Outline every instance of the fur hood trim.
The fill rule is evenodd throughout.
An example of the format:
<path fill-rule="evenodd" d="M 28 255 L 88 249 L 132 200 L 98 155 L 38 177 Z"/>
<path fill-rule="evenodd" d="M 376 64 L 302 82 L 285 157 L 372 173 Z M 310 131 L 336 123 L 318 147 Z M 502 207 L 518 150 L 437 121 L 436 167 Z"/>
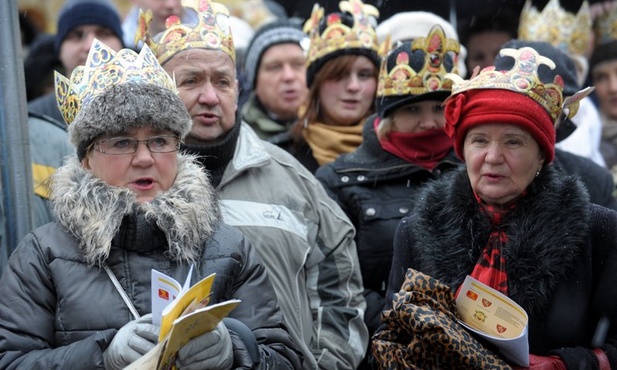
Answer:
<path fill-rule="evenodd" d="M 126 188 L 114 187 L 95 177 L 82 167 L 76 156 L 70 157 L 65 165 L 57 170 L 53 177 L 52 194 L 53 212 L 58 222 L 79 241 L 79 245 L 89 265 L 101 264 L 109 257 L 112 241 L 118 232 L 126 215 L 142 215 L 150 224 L 155 225 L 166 235 L 168 246 L 167 254 L 170 258 L 178 261 L 195 262 L 202 250 L 206 241 L 212 234 L 216 228 L 220 219 L 220 211 L 218 199 L 206 173 L 195 161 L 193 156 L 178 154 L 178 173 L 175 181 L 170 189 L 156 196 L 152 202 L 138 204 L 134 193 Z"/>
<path fill-rule="evenodd" d="M 563 280 L 569 274 L 575 258 L 586 245 L 589 214 L 588 194 L 580 181 L 574 177 L 559 174 L 550 166 L 545 168 L 528 189 L 528 195 L 520 199 L 516 207 L 504 220 L 502 225 L 508 237 L 508 241 L 503 251 L 506 261 L 510 296 L 532 315 L 547 303 L 558 282 Z M 421 192 L 412 219 L 412 227 L 416 241 L 413 255 L 417 257 L 417 266 L 424 272 L 455 288 L 461 284 L 467 274 L 471 272 L 488 240 L 491 227 L 490 222 L 475 199 L 464 167 L 448 175 L 448 180 L 429 183 Z"/>

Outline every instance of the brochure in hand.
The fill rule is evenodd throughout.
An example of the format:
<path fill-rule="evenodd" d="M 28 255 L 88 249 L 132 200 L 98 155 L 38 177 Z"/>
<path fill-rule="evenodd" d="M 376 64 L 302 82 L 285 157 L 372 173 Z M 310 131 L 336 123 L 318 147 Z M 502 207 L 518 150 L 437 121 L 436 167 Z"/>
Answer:
<path fill-rule="evenodd" d="M 152 307 L 153 323 L 160 326 L 159 343 L 150 351 L 125 369 L 134 370 L 156 369 L 161 370 L 176 369 L 174 365 L 178 350 L 190 340 L 211 330 L 239 304 L 240 300 L 235 299 L 209 305 L 210 291 L 215 278 L 215 274 L 211 274 L 189 288 L 193 269 L 192 266 L 183 286 L 172 278 L 156 270 L 152 270 Z"/>
<path fill-rule="evenodd" d="M 485 339 L 496 346 L 504 358 L 513 364 L 524 367 L 529 367 L 529 347 L 527 331 L 528 316 L 524 309 L 511 299 L 500 292 L 486 285 L 471 277 L 467 276 L 459 291 L 456 301 L 458 313 L 460 318 L 459 322 L 468 330 Z"/>

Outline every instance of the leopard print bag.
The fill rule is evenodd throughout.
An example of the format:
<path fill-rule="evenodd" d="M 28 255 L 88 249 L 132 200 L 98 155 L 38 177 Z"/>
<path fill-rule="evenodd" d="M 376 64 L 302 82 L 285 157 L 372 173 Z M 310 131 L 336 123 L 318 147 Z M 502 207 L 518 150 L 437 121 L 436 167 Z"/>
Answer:
<path fill-rule="evenodd" d="M 512 369 L 506 362 L 485 347 L 457 322 L 455 298 L 450 288 L 432 277 L 409 268 L 400 292 L 395 294 L 392 309 L 382 312 L 382 328 L 372 337 L 372 351 L 374 358 L 380 369 L 420 369 L 424 370 L 441 369 L 499 369 Z"/>

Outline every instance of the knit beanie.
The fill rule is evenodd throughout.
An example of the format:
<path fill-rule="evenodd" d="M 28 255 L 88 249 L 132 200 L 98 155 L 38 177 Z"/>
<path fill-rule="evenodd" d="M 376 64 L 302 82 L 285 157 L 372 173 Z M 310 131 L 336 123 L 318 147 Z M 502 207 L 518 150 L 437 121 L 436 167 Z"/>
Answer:
<path fill-rule="evenodd" d="M 604 62 L 613 61 L 617 61 L 617 40 L 612 40 L 605 43 L 597 45 L 594 49 L 590 59 L 590 67 L 589 71 L 592 72 L 595 67 L 600 64 Z"/>
<path fill-rule="evenodd" d="M 467 131 L 472 127 L 484 124 L 499 123 L 517 125 L 531 134 L 545 154 L 545 160 L 547 164 L 553 160 L 556 134 L 552 119 L 545 109 L 538 103 L 526 95 L 509 90 L 499 89 L 479 89 L 462 92 L 446 102 L 445 115 L 447 123 L 445 129 L 449 136 L 453 138 L 455 153 L 464 160 L 463 144 Z"/>
<path fill-rule="evenodd" d="M 76 147 L 79 160 L 83 159 L 90 144 L 98 137 L 102 135 L 118 135 L 133 128 L 146 127 L 151 127 L 172 132 L 182 139 L 188 134 L 191 128 L 192 122 L 185 106 L 176 93 L 164 87 L 153 84 L 133 83 L 123 83 L 125 84 L 114 85 L 95 97 L 79 111 L 75 119 L 69 126 L 69 138 L 72 144 Z"/>
<path fill-rule="evenodd" d="M 302 32 L 300 20 L 292 18 L 290 19 L 281 19 L 268 23 L 260 28 L 253 37 L 248 47 L 246 54 L 245 69 L 248 86 L 254 89 L 257 73 L 260 66 L 261 58 L 268 48 L 280 44 L 291 43 L 296 44 L 302 47 L 302 41 L 309 38 Z"/>
<path fill-rule="evenodd" d="M 97 25 L 105 27 L 111 30 L 118 38 L 122 43 L 123 37 L 123 33 L 119 14 L 111 0 L 68 0 L 61 9 L 59 13 L 55 43 L 55 50 L 58 54 L 62 43 L 68 34 L 77 27 L 84 25 Z"/>
<path fill-rule="evenodd" d="M 564 83 L 563 94 L 565 97 L 574 95 L 580 90 L 574 62 L 568 55 L 556 47 L 547 42 L 516 40 L 510 40 L 501 47 L 503 48 L 520 49 L 524 47 L 531 47 L 541 55 L 550 59 L 555 63 L 555 69 L 551 69 L 545 65 L 540 65 L 538 69 L 538 74 L 542 83 L 549 83 L 554 81 L 555 76 L 560 75 Z M 501 55 L 497 55 L 494 63 L 496 70 L 510 70 L 514 64 L 514 60 L 509 57 L 505 57 Z"/>

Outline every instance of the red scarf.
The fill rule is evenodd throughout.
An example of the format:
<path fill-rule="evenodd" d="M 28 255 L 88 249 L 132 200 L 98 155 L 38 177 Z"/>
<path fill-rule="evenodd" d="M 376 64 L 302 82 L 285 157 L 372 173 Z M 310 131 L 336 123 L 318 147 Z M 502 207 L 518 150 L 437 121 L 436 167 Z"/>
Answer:
<path fill-rule="evenodd" d="M 445 132 L 442 127 L 437 129 L 430 129 L 417 133 L 403 133 L 391 131 L 386 135 L 379 139 L 381 145 L 384 150 L 406 161 L 420 166 L 426 169 L 431 170 L 446 156 L 453 146 L 453 141 Z M 380 120 L 375 118 L 374 125 L 376 131 Z"/>

